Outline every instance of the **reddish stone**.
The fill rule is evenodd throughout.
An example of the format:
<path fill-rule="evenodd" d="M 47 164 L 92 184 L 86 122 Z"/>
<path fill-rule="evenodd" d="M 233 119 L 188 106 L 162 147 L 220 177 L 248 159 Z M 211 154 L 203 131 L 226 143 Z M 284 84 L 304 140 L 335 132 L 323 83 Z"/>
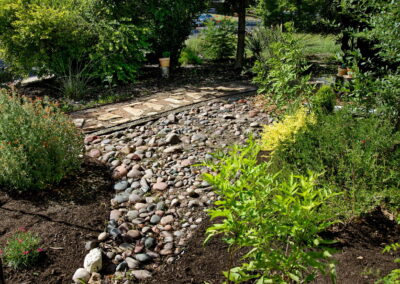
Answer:
<path fill-rule="evenodd" d="M 116 179 L 120 179 L 125 176 L 126 176 L 128 171 L 127 170 L 125 166 L 123 165 L 116 167 L 113 173 L 113 178 Z"/>

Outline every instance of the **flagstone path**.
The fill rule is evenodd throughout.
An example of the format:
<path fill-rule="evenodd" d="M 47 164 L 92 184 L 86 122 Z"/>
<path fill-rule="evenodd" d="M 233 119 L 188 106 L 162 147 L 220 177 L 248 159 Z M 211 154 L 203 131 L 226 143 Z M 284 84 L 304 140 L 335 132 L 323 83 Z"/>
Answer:
<path fill-rule="evenodd" d="M 75 124 L 79 127 L 86 133 L 90 133 L 125 124 L 140 119 L 152 116 L 193 104 L 218 98 L 223 96 L 257 91 L 254 86 L 241 82 L 231 82 L 222 84 L 197 87 L 193 86 L 187 86 L 167 91 L 157 92 L 149 96 L 136 98 L 128 101 L 106 105 L 99 107 L 78 111 L 70 114 Z"/>

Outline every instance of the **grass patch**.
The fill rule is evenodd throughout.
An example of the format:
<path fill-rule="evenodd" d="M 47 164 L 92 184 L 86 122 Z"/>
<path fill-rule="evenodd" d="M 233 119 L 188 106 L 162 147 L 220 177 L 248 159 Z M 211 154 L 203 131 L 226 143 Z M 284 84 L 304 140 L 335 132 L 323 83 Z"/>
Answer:
<path fill-rule="evenodd" d="M 305 47 L 304 51 L 306 56 L 317 55 L 322 55 L 325 57 L 334 57 L 337 52 L 340 52 L 340 46 L 337 42 L 337 36 L 333 35 L 309 34 L 302 33 L 298 33 L 295 35 L 305 43 Z"/>

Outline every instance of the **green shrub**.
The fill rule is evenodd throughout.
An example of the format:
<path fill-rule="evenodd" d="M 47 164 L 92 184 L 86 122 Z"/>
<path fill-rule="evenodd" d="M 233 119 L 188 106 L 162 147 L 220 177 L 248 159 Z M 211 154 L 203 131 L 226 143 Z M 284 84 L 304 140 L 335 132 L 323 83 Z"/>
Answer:
<path fill-rule="evenodd" d="M 274 103 L 279 106 L 291 104 L 299 101 L 305 97 L 309 96 L 312 92 L 313 86 L 308 83 L 310 79 L 311 75 L 304 75 L 309 67 L 303 53 L 303 47 L 301 42 L 291 30 L 291 26 L 287 25 L 288 31 L 270 38 L 278 40 L 276 41 L 270 40 L 267 44 L 264 51 L 261 52 L 259 57 L 256 61 L 253 70 L 256 75 L 252 81 L 258 85 L 258 92 L 266 95 Z M 274 31 L 279 33 L 279 30 Z"/>
<path fill-rule="evenodd" d="M 316 94 L 312 97 L 311 102 L 313 109 L 315 112 L 323 114 L 327 114 L 332 113 L 336 104 L 336 95 L 332 88 L 330 86 L 324 85 L 318 90 Z"/>
<path fill-rule="evenodd" d="M 202 64 L 203 61 L 195 51 L 188 47 L 185 47 L 182 51 L 179 59 L 179 63 L 182 65 L 186 65 L 190 64 L 197 65 Z"/>
<path fill-rule="evenodd" d="M 2 167 L 0 174 L 0 185 L 4 188 L 26 191 L 33 189 L 44 189 L 50 184 L 59 182 L 66 175 L 80 166 L 81 161 L 79 157 L 83 149 L 83 138 L 80 131 L 74 125 L 67 116 L 62 113 L 53 105 L 38 99 L 33 101 L 13 95 L 9 95 L 4 92 L 0 92 L 0 163 Z"/>
<path fill-rule="evenodd" d="M 23 228 L 20 228 L 18 232 L 11 236 L 7 241 L 7 243 L 0 255 L 4 260 L 5 264 L 15 269 L 22 268 L 26 268 L 31 266 L 35 264 L 38 260 L 40 252 L 43 251 L 40 247 L 41 239 L 33 233 L 27 231 Z"/>
<path fill-rule="evenodd" d="M 85 0 L 81 1 L 69 0 L 40 0 L 17 1 L 9 0 L 0 0 L 0 41 L 3 59 L 18 72 L 22 74 L 29 74 L 33 68 L 38 70 L 39 75 L 55 75 L 61 79 L 72 74 L 103 80 L 109 77 L 114 81 L 130 82 L 135 79 L 138 68 L 143 60 L 147 45 L 145 41 L 145 30 L 133 24 L 127 19 L 117 19 L 113 18 L 112 10 L 104 6 L 97 0 Z"/>
<path fill-rule="evenodd" d="M 230 246 L 232 252 L 242 247 L 249 248 L 249 252 L 244 256 L 245 263 L 224 273 L 227 278 L 234 283 L 240 283 L 252 279 L 258 279 L 258 283 L 301 283 L 310 281 L 316 276 L 316 272 L 326 273 L 328 269 L 334 278 L 334 266 L 330 262 L 330 252 L 322 245 L 327 243 L 317 234 L 332 224 L 326 216 L 319 213 L 318 209 L 335 195 L 325 188 L 316 186 L 315 180 L 316 176 L 312 174 L 305 176 L 291 176 L 283 181 L 279 181 L 276 175 L 270 172 L 267 164 L 258 162 L 259 147 L 254 141 L 250 141 L 248 145 L 244 147 L 235 146 L 230 153 L 218 157 L 217 161 L 208 165 L 214 174 L 205 174 L 203 178 L 213 186 L 220 199 L 215 203 L 216 207 L 208 211 L 211 218 L 223 217 L 223 219 L 207 229 L 208 238 L 221 233 L 225 240 Z"/>
<path fill-rule="evenodd" d="M 317 123 L 308 124 L 306 129 L 297 133 L 294 139 L 281 141 L 280 146 L 276 148 L 272 156 L 272 162 L 277 169 L 286 169 L 290 172 L 305 174 L 309 170 L 324 173 L 322 180 L 325 184 L 339 188 L 348 192 L 366 190 L 370 192 L 380 192 L 387 188 L 395 188 L 400 185 L 399 172 L 400 150 L 397 146 L 400 142 L 400 133 L 394 131 L 393 125 L 386 119 L 375 114 L 369 114 L 364 117 L 357 114 L 356 110 L 345 108 L 333 114 L 318 117 Z"/>
<path fill-rule="evenodd" d="M 205 58 L 212 60 L 221 60 L 228 59 L 234 55 L 236 47 L 235 33 L 236 27 L 233 21 L 229 19 L 224 19 L 216 21 L 217 20 L 210 20 L 206 22 L 206 28 L 202 31 L 200 36 L 203 38 L 203 44 L 202 49 L 204 53 Z"/>

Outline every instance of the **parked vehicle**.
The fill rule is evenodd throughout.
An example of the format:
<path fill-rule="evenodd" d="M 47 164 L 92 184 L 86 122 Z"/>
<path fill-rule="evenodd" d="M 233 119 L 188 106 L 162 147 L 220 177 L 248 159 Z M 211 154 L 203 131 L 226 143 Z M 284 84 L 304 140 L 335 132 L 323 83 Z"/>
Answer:
<path fill-rule="evenodd" d="M 201 14 L 195 21 L 196 26 L 201 27 L 199 26 L 204 26 L 204 22 L 208 21 L 209 20 L 215 18 L 212 15 L 208 14 Z"/>

